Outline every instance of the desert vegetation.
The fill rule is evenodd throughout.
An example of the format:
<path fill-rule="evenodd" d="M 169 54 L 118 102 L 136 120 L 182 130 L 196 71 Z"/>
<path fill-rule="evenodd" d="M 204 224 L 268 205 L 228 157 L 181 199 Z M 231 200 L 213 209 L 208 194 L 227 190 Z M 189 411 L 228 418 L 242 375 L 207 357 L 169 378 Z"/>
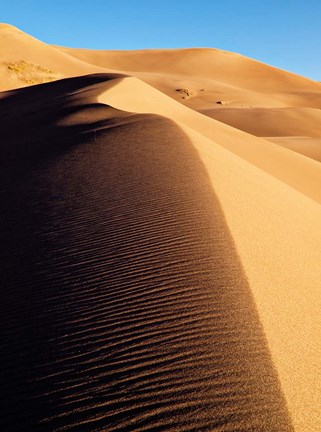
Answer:
<path fill-rule="evenodd" d="M 11 72 L 15 74 L 18 79 L 29 85 L 38 84 L 53 81 L 62 78 L 60 74 L 52 70 L 46 68 L 42 66 L 27 62 L 23 60 L 18 61 L 6 62 L 7 69 Z"/>

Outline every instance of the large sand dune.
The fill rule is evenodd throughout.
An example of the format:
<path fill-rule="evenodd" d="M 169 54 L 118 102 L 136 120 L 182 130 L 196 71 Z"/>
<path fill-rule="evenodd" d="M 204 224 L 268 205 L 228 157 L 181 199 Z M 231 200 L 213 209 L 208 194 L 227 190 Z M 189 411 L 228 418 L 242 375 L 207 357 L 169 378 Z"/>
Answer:
<path fill-rule="evenodd" d="M 321 84 L 291 73 L 280 70 L 237 54 L 215 49 L 150 50 L 134 51 L 96 51 L 80 49 L 59 48 L 64 52 L 78 59 L 96 66 L 124 71 L 129 74 L 135 76 L 152 85 L 172 97 L 195 109 L 211 109 L 218 101 L 228 105 L 245 106 L 273 106 L 277 107 L 290 106 L 312 107 L 321 108 Z M 189 94 L 177 92 L 178 88 L 187 90 Z"/>
<path fill-rule="evenodd" d="M 1 244 L 3 268 L 1 302 L 3 397 L 2 430 L 165 431 L 317 431 L 321 429 L 320 403 L 321 264 L 321 167 L 319 159 L 321 84 L 234 54 L 215 50 L 166 50 L 127 52 L 77 50 L 49 46 L 5 24 L 0 26 L 2 90 L 27 86 L 33 82 L 58 81 L 1 93 Z"/>

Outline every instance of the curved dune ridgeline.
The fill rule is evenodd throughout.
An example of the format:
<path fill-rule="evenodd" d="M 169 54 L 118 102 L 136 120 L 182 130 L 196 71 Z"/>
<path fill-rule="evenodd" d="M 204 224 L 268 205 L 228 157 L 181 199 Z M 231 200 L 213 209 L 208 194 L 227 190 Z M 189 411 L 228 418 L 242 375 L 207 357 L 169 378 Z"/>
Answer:
<path fill-rule="evenodd" d="M 95 102 L 97 88 L 116 76 L 96 75 L 66 80 L 7 93 L 0 99 L 2 140 L 2 210 L 1 239 L 4 269 L 1 295 L 2 361 L 4 408 L 1 418 L 3 430 L 99 431 L 291 431 L 292 427 L 251 294 L 220 206 L 198 154 L 185 134 L 174 122 L 157 115 L 127 113 Z"/>
<path fill-rule="evenodd" d="M 320 357 L 321 311 L 321 131 L 320 126 L 321 84 L 234 53 L 207 48 L 124 51 L 101 51 L 50 46 L 10 25 L 0 24 L 0 136 L 1 158 L 0 182 L 1 298 L 1 431 L 271 431 L 315 432 L 321 430 Z"/>

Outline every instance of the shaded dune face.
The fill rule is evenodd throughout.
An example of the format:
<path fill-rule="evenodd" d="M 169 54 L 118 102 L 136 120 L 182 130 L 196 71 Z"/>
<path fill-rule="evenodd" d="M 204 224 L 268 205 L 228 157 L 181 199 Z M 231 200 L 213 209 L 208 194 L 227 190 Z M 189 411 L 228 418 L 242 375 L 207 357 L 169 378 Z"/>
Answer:
<path fill-rule="evenodd" d="M 66 96 L 66 82 L 75 87 L 75 80 L 64 81 L 61 91 L 56 83 L 42 86 L 42 101 L 34 111 L 31 106 L 32 94 L 25 89 L 1 101 L 8 115 L 0 120 L 2 130 L 9 132 L 2 149 L 10 156 L 3 162 L 1 191 L 2 203 L 1 245 L 4 269 L 1 294 L 3 401 L 2 427 L 6 430 L 109 431 L 292 431 L 285 405 L 251 295 L 218 201 L 211 187 L 205 170 L 188 138 L 173 122 L 155 115 L 135 115 L 94 103 L 88 96 L 93 82 L 83 77 L 71 96 Z M 15 97 L 20 100 L 25 113 L 19 129 L 20 116 L 14 110 Z M 56 100 L 51 100 L 51 85 L 56 85 Z M 40 132 L 33 133 L 38 123 Z"/>

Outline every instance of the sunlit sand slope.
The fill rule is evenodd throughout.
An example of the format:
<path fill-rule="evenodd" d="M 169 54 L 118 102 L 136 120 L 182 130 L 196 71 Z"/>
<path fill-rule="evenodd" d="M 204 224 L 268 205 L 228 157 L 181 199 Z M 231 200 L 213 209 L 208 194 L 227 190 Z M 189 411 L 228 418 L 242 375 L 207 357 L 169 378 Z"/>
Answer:
<path fill-rule="evenodd" d="M 188 431 L 288 431 L 292 430 L 282 394 L 253 299 L 222 212 L 207 173 L 192 143 L 176 124 L 159 116 L 129 114 L 95 102 L 95 95 L 114 77 L 100 75 L 48 84 L 7 94 L 0 102 L 5 114 L 0 120 L 5 139 L 0 146 L 5 162 L 2 167 L 2 222 L 1 237 L 4 271 L 1 309 L 2 335 L 3 408 L 2 423 L 5 430 L 76 430 L 141 431 L 145 430 Z"/>
<path fill-rule="evenodd" d="M 0 24 L 0 90 L 30 87 L 0 94 L 1 166 L 1 251 L 2 261 L 1 291 L 2 402 L 0 430 L 151 431 L 277 431 L 316 432 L 321 430 L 320 345 L 321 323 L 321 131 L 320 126 L 321 84 L 235 54 L 215 49 L 116 51 L 81 50 L 47 45 L 9 25 Z"/>
<path fill-rule="evenodd" d="M 119 109 L 143 113 L 153 113 L 163 115 L 197 131 L 205 137 L 219 144 L 244 159 L 321 204 L 321 191 L 319 186 L 321 181 L 321 164 L 283 147 L 238 130 L 208 117 L 178 103 L 152 87 L 134 77 L 127 77 L 116 80 L 111 87 L 106 86 L 105 90 L 99 97 L 99 101 L 109 104 Z"/>
<path fill-rule="evenodd" d="M 238 54 L 217 49 L 176 49 L 125 51 L 100 51 L 57 47 L 62 51 L 80 60 L 97 66 L 119 70 L 134 75 L 187 105 L 197 109 L 213 108 L 219 102 L 229 105 L 248 106 L 305 106 L 321 108 L 321 84 L 308 79 L 267 65 Z M 188 90 L 188 94 L 176 91 L 180 89 Z"/>

